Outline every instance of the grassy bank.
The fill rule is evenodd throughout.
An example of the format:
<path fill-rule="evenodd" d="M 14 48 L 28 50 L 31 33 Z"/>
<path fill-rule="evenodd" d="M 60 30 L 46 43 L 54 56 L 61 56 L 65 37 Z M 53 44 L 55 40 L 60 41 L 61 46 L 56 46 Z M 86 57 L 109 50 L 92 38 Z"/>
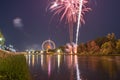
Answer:
<path fill-rule="evenodd" d="M 26 63 L 25 57 L 22 55 L 15 55 L 11 53 L 3 52 L 0 51 L 0 80 L 30 80 L 30 76 L 27 64 Z"/>

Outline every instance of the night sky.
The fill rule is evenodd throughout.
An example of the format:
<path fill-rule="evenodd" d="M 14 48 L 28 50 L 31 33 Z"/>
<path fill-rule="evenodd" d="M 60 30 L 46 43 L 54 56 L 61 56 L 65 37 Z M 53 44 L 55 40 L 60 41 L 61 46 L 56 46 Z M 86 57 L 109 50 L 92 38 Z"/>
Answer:
<path fill-rule="evenodd" d="M 65 24 L 64 21 L 60 23 L 59 23 L 58 19 L 59 15 L 54 17 L 52 21 L 50 22 L 52 15 L 52 13 L 46 11 L 46 7 L 48 3 L 47 0 L 0 0 L 0 29 L 5 37 L 6 41 L 5 44 L 7 45 L 11 44 L 12 45 L 19 51 L 23 51 L 29 48 L 37 49 L 41 49 L 41 45 L 43 41 L 50 39 L 54 41 L 56 44 L 56 46 L 59 46 L 64 45 L 69 42 L 69 38 L 68 25 Z M 90 0 L 89 6 L 93 9 L 88 14 L 87 12 L 84 18 L 85 18 L 86 24 L 82 25 L 82 26 L 80 29 L 79 39 L 79 43 L 82 42 L 86 42 L 90 40 L 95 39 L 98 37 L 101 37 L 113 32 L 115 33 L 117 38 L 120 38 L 120 0 Z M 74 36 L 75 38 L 76 29 L 74 29 Z"/>

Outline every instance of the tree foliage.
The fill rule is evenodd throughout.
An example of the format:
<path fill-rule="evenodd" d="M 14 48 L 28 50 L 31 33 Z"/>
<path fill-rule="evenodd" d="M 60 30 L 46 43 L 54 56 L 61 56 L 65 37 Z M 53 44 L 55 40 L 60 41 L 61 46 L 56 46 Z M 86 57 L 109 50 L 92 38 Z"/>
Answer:
<path fill-rule="evenodd" d="M 98 39 L 92 40 L 90 41 L 85 44 L 83 44 L 83 43 L 78 46 L 78 53 L 82 53 L 93 54 L 101 54 L 105 55 L 112 54 L 117 54 L 115 53 L 120 54 L 120 39 L 118 40 L 117 41 L 116 37 L 114 33 L 109 34 L 111 33 L 107 34 L 106 36 L 97 38 Z"/>
<path fill-rule="evenodd" d="M 82 55 L 86 54 L 84 55 L 88 54 L 86 55 L 91 54 L 89 55 L 93 54 L 97 55 L 95 54 L 103 55 L 116 54 L 120 54 L 120 39 L 117 40 L 115 34 L 113 33 L 109 34 L 111 33 L 107 34 L 106 36 L 98 38 L 94 40 L 89 41 L 86 43 L 82 43 L 78 45 L 77 50 L 78 54 L 84 54 Z M 64 51 L 66 47 L 62 46 L 63 47 L 60 47 L 63 52 L 64 52 Z"/>
<path fill-rule="evenodd" d="M 4 45 L 5 39 L 3 34 L 2 33 L 1 31 L 0 34 L 0 45 Z"/>
<path fill-rule="evenodd" d="M 113 53 L 115 49 L 115 45 L 110 41 L 108 42 L 104 42 L 106 43 L 102 44 L 101 49 L 101 53 L 106 54 L 112 54 Z"/>
<path fill-rule="evenodd" d="M 117 53 L 119 53 L 120 55 L 120 38 L 116 43 L 116 49 Z"/>

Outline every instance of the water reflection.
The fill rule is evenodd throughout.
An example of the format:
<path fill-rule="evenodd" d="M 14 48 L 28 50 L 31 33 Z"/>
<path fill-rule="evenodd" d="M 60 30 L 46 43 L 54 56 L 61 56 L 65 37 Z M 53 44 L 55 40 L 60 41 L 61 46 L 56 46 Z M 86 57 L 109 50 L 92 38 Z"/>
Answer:
<path fill-rule="evenodd" d="M 26 55 L 26 60 L 29 66 L 31 74 L 32 74 L 33 80 L 120 80 L 119 76 L 120 74 L 120 58 L 119 56 L 113 57 L 106 56 L 100 57 L 95 57 L 90 56 L 90 57 L 85 56 L 69 55 L 68 56 L 62 55 L 57 55 L 53 56 L 49 55 Z"/>
<path fill-rule="evenodd" d="M 60 60 L 61 62 L 60 58 L 61 60 L 61 55 L 57 55 L 57 57 L 58 69 L 60 66 Z"/>

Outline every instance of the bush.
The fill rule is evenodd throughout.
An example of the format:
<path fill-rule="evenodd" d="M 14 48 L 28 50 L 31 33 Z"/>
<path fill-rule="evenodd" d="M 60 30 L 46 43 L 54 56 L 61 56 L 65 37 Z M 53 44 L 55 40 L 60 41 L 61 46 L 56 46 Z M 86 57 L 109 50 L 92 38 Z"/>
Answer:
<path fill-rule="evenodd" d="M 22 55 L 15 55 L 11 56 L 8 56 L 4 58 L 0 58 L 0 80 L 30 80 L 30 76 L 27 64 L 26 65 L 26 60 L 24 56 Z"/>

